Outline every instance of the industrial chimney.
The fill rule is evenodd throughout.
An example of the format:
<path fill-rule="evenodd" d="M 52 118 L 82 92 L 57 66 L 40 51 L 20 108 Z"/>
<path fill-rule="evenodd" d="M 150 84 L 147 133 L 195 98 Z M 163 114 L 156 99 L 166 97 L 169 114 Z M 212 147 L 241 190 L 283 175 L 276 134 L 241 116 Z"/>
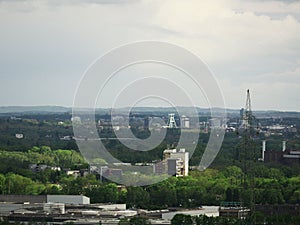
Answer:
<path fill-rule="evenodd" d="M 286 141 L 282 141 L 282 151 L 285 152 L 286 150 Z"/>
<path fill-rule="evenodd" d="M 262 161 L 264 161 L 265 154 L 266 148 L 266 140 L 263 140 L 262 143 Z"/>

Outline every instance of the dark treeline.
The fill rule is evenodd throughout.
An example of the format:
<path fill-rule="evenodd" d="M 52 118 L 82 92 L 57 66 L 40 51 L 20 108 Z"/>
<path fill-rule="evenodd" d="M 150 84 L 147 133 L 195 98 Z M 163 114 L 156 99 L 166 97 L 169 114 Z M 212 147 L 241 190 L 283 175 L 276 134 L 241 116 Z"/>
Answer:
<path fill-rule="evenodd" d="M 6 118 L 0 117 L 0 149 L 10 151 L 26 151 L 34 146 L 42 147 L 43 146 L 48 146 L 54 149 L 72 149 L 76 150 L 77 146 L 75 140 L 62 140 L 60 139 L 66 136 L 72 136 L 73 132 L 69 116 L 65 115 L 66 116 L 60 115 L 61 116 L 53 115 L 39 115 L 34 116 L 26 116 L 26 118 L 17 117 L 9 118 L 11 117 Z M 22 134 L 23 138 L 17 139 L 15 134 Z M 64 122 L 60 126 L 59 124 L 60 120 Z"/>

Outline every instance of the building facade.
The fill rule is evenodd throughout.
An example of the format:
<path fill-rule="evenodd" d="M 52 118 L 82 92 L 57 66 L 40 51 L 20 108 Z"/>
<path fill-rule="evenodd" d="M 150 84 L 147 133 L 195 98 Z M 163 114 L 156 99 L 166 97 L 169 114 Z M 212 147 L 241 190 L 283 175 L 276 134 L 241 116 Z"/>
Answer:
<path fill-rule="evenodd" d="M 184 150 L 186 149 L 181 149 L 178 151 L 175 149 L 165 149 L 163 153 L 163 160 L 162 162 L 157 164 L 158 165 L 156 171 L 156 172 L 160 173 L 164 173 L 170 175 L 180 177 L 184 176 L 188 176 L 189 160 L 189 153 Z"/>

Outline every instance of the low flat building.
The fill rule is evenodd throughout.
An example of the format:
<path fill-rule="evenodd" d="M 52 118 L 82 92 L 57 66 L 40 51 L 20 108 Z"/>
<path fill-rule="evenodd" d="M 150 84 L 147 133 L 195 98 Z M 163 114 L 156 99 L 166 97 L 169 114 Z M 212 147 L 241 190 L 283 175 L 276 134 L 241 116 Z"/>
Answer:
<path fill-rule="evenodd" d="M 69 196 L 73 198 L 72 204 L 67 203 L 21 203 L 5 203 L 7 202 L 0 203 L 0 214 L 1 218 L 15 224 L 17 222 L 26 224 L 31 223 L 54 225 L 73 224 L 91 224 L 114 225 L 118 225 L 120 218 L 126 217 L 130 218 L 139 215 L 136 210 L 126 210 L 126 204 L 91 204 L 87 205 L 77 204 L 73 204 L 75 202 L 79 203 L 77 196 Z M 66 202 L 70 200 L 65 196 L 61 196 L 62 201 Z M 52 198 L 51 200 L 57 202 L 57 199 Z"/>
<path fill-rule="evenodd" d="M 45 195 L 0 195 L 0 202 L 15 203 L 22 203 L 22 204 L 26 202 L 31 203 L 43 203 L 47 202 L 47 196 Z"/>
<path fill-rule="evenodd" d="M 219 216 L 222 217 L 229 217 L 233 218 L 244 219 L 249 215 L 250 211 L 250 209 L 241 207 L 237 207 L 239 208 L 221 208 L 219 212 Z"/>
<path fill-rule="evenodd" d="M 177 214 L 181 214 L 194 216 L 205 215 L 211 217 L 215 217 L 219 216 L 219 206 L 203 206 L 202 208 L 194 210 L 181 210 L 179 211 L 162 213 L 162 219 L 165 220 L 169 221 Z"/>
<path fill-rule="evenodd" d="M 219 216 L 222 217 L 228 217 L 241 219 L 245 219 L 250 213 L 250 209 L 245 207 L 243 207 L 242 208 L 241 203 L 237 202 L 223 202 L 220 207 L 219 210 Z"/>
<path fill-rule="evenodd" d="M 85 205 L 90 204 L 90 198 L 80 195 L 0 195 L 0 202 L 21 203 L 32 203 L 30 204 L 37 203 L 59 203 L 72 204 Z"/>
<path fill-rule="evenodd" d="M 84 205 L 89 205 L 90 203 L 90 198 L 86 197 L 87 196 L 77 195 L 47 195 L 47 202 L 50 203 L 63 203 L 67 204 Z"/>

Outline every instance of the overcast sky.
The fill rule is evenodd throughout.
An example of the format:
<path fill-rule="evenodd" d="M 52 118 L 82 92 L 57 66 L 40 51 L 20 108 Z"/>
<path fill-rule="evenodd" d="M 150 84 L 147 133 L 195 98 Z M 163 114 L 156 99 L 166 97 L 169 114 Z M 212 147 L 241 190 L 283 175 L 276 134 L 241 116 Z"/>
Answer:
<path fill-rule="evenodd" d="M 244 106 L 247 88 L 251 90 L 253 109 L 300 110 L 300 2 L 293 1 L 203 0 L 151 0 L 35 0 L 0 0 L 0 105 L 53 105 L 72 106 L 76 89 L 84 72 L 95 59 L 111 49 L 129 42 L 145 40 L 159 40 L 179 45 L 195 53 L 208 65 L 215 75 L 224 94 L 226 106 L 230 108 L 240 108 Z M 127 72 L 135 73 L 134 69 Z"/>

